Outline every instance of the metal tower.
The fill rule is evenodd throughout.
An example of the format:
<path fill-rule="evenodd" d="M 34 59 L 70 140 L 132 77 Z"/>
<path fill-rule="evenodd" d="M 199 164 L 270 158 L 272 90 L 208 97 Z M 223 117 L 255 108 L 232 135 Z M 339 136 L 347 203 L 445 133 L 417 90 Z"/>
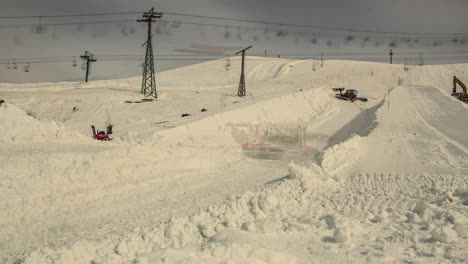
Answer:
<path fill-rule="evenodd" d="M 239 86 L 238 91 L 238 96 L 241 97 L 245 96 L 246 95 L 245 82 L 244 72 L 245 58 L 245 51 L 253 47 L 251 46 L 248 47 L 236 53 L 235 55 L 237 55 L 240 53 L 242 53 L 242 61 L 241 74 Z"/>
<path fill-rule="evenodd" d="M 152 23 L 156 22 L 155 18 L 156 19 L 162 17 L 162 13 L 158 12 L 154 12 L 154 7 L 149 12 L 145 12 L 142 19 L 137 20 L 137 22 L 143 22 L 148 23 L 148 32 L 147 41 L 141 46 L 143 47 L 146 43 L 146 53 L 143 72 L 143 77 L 142 82 L 141 93 L 147 96 L 152 96 L 157 99 L 157 97 L 154 68 L 153 50 L 152 45 L 152 38 L 151 29 Z"/>
<path fill-rule="evenodd" d="M 92 53 L 85 51 L 85 54 L 79 57 L 82 59 L 86 60 L 86 69 L 85 82 L 88 82 L 88 78 L 90 66 L 90 62 L 96 62 L 97 60 L 98 59 L 94 59 L 94 55 Z"/>

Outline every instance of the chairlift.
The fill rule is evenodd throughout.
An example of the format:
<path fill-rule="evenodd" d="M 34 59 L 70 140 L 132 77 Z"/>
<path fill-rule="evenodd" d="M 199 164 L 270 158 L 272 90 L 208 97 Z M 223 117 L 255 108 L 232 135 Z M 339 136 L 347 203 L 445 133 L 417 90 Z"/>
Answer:
<path fill-rule="evenodd" d="M 73 59 L 72 65 L 73 67 L 77 67 L 77 62 L 74 56 Z"/>
<path fill-rule="evenodd" d="M 276 36 L 279 37 L 284 37 L 288 35 L 287 27 L 286 29 L 283 29 L 283 25 L 281 25 L 281 27 L 279 31 L 277 31 Z"/>
<path fill-rule="evenodd" d="M 25 72 L 29 72 L 30 70 L 29 71 L 30 66 L 30 63 L 29 63 L 26 65 L 25 66 L 23 71 Z"/>
<path fill-rule="evenodd" d="M 86 64 L 84 61 L 81 66 L 81 69 L 84 70 L 86 69 Z"/>
<path fill-rule="evenodd" d="M 16 69 L 14 70 L 18 69 L 18 67 L 14 58 L 13 63 L 13 69 Z"/>

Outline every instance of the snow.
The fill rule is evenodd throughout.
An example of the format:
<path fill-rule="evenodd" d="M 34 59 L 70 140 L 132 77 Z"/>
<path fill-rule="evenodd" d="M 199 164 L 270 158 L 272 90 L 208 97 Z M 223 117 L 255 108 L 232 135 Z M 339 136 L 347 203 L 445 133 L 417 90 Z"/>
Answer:
<path fill-rule="evenodd" d="M 154 102 L 125 103 L 142 99 L 139 93 L 140 78 L 78 83 L 0 84 L 0 98 L 6 101 L 0 108 L 0 210 L 0 258 L 3 263 L 257 263 L 460 263 L 468 261 L 468 210 L 468 106 L 450 96 L 453 74 L 467 83 L 468 64 L 414 67 L 405 72 L 403 66 L 351 61 L 325 61 L 324 66 L 312 70 L 312 61 L 300 61 L 247 57 L 247 97 L 236 97 L 240 61 L 231 59 L 231 71 L 226 71 L 222 60 L 193 65 L 157 74 L 159 97 Z M 281 159 L 265 159 L 246 157 L 233 129 L 238 125 L 252 128 L 268 127 L 277 124 L 306 127 L 307 152 L 289 153 Z M 333 87 L 357 89 L 360 96 L 369 97 L 369 102 L 347 102 L 334 99 Z M 114 125 L 114 141 L 100 142 L 91 139 L 90 124 L 102 130 L 109 122 Z"/>

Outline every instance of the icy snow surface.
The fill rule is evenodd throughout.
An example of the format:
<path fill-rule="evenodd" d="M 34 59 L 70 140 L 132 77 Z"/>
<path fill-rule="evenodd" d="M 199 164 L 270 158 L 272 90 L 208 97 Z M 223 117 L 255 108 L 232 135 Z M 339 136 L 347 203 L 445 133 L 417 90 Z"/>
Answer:
<path fill-rule="evenodd" d="M 330 61 L 313 71 L 312 62 L 247 57 L 247 97 L 236 97 L 240 66 L 233 63 L 231 70 L 225 71 L 224 61 L 213 61 L 156 74 L 159 96 L 155 102 L 134 103 L 143 99 L 139 92 L 140 78 L 80 83 L 0 84 L 0 98 L 6 101 L 0 108 L 0 262 L 37 264 L 194 263 L 468 263 L 468 105 L 450 97 L 453 74 L 468 84 L 468 65 L 415 66 L 405 71 L 403 66 L 362 62 Z M 307 146 L 303 152 L 287 150 L 280 157 L 245 155 L 239 135 L 281 125 L 304 128 Z M 370 101 L 353 103 L 334 99 L 333 86 L 356 90 Z M 109 122 L 114 125 L 113 141 L 100 142 L 92 140 L 90 124 L 102 131 Z"/>

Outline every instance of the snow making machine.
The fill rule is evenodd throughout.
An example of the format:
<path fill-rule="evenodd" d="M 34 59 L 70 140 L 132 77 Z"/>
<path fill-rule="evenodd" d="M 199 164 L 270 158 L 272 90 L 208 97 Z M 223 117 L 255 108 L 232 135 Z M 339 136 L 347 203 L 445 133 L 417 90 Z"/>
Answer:
<path fill-rule="evenodd" d="M 336 94 L 335 97 L 339 99 L 353 102 L 357 100 L 365 102 L 369 101 L 368 100 L 368 99 L 364 97 L 357 97 L 358 91 L 353 89 L 346 89 L 346 91 L 344 93 L 345 88 L 333 88 L 331 89 L 335 92 L 340 92 Z"/>
<path fill-rule="evenodd" d="M 109 124 L 106 129 L 106 131 L 102 131 L 96 130 L 96 129 L 94 125 L 91 126 L 93 134 L 93 138 L 96 140 L 105 141 L 109 141 L 113 139 L 109 137 L 113 132 L 113 126 L 110 124 Z"/>

